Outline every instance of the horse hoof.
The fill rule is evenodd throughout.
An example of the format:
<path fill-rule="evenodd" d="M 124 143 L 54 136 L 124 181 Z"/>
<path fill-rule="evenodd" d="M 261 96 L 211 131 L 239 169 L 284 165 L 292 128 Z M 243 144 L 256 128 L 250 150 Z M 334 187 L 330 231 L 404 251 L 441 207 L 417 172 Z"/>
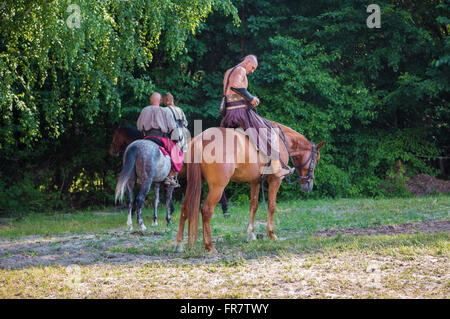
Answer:
<path fill-rule="evenodd" d="M 217 253 L 217 251 L 215 247 L 213 245 L 212 247 L 206 248 L 208 254 L 213 254 Z"/>
<path fill-rule="evenodd" d="M 129 225 L 131 226 L 128 226 L 128 231 L 132 232 L 133 230 L 133 226 Z"/>
<path fill-rule="evenodd" d="M 248 240 L 248 242 L 255 241 L 257 238 L 254 232 L 252 232 L 248 234 L 247 242 Z"/>
<path fill-rule="evenodd" d="M 142 231 L 145 231 L 147 229 L 145 225 L 143 223 L 140 227 L 141 232 Z"/>
<path fill-rule="evenodd" d="M 176 243 L 175 252 L 179 253 L 183 253 L 184 252 L 183 245 L 180 243 L 178 243 L 177 245 Z"/>
<path fill-rule="evenodd" d="M 226 218 L 228 218 L 232 215 L 229 213 L 225 213 L 222 215 Z"/>
<path fill-rule="evenodd" d="M 156 222 L 155 220 L 152 224 L 152 226 L 158 226 L 157 220 Z"/>

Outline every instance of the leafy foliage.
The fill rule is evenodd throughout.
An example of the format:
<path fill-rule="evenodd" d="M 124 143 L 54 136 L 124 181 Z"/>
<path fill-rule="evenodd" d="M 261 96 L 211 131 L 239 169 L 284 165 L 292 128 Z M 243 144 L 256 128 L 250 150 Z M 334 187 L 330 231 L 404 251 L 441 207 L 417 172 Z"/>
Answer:
<path fill-rule="evenodd" d="M 113 126 L 119 122 L 135 123 L 141 108 L 147 104 L 152 91 L 172 92 L 178 105 L 183 108 L 191 124 L 196 119 L 202 119 L 204 128 L 219 125 L 218 102 L 220 98 L 224 71 L 239 62 L 244 55 L 255 53 L 259 59 L 259 69 L 249 77 L 249 90 L 261 99 L 260 114 L 288 125 L 315 142 L 326 140 L 316 174 L 316 191 L 308 197 L 387 196 L 379 186 L 397 159 L 401 159 L 410 175 L 420 173 L 437 174 L 431 164 L 434 157 L 448 154 L 450 113 L 448 105 L 450 50 L 448 35 L 448 2 L 441 0 L 416 1 L 408 0 L 385 0 L 376 2 L 381 8 L 381 28 L 368 29 L 366 2 L 358 0 L 335 1 L 241 0 L 137 0 L 131 1 L 5 0 L 0 5 L 0 156 L 2 201 L 4 210 L 19 211 L 21 198 L 30 198 L 31 206 L 23 209 L 60 208 L 83 205 L 109 205 L 120 161 L 109 157 L 107 150 Z M 293 198 L 300 197 L 297 186 L 282 185 L 282 197 Z M 229 191 L 237 199 L 247 186 L 232 184 Z M 70 27 L 77 18 L 72 3 L 79 7 L 79 27 Z M 44 198 L 52 205 L 40 205 Z"/>

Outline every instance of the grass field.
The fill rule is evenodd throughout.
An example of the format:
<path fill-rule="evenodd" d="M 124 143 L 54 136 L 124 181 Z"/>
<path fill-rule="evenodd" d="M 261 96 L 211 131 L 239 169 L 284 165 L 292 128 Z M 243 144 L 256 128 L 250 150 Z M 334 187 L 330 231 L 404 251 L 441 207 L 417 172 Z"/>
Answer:
<path fill-rule="evenodd" d="M 204 253 L 200 240 L 196 247 L 181 254 L 173 252 L 179 214 L 179 202 L 173 217 L 174 225 L 167 227 L 164 218 L 164 206 L 160 210 L 159 226 L 151 227 L 151 207 L 144 212 L 144 221 L 148 229 L 143 235 L 126 231 L 126 212 L 114 210 L 80 212 L 68 214 L 36 214 L 14 219 L 2 219 L 0 226 L 0 298 L 329 298 L 450 298 L 450 254 L 449 249 L 450 219 L 450 196 L 392 199 L 359 199 L 290 201 L 278 203 L 275 215 L 275 231 L 279 241 L 268 240 L 265 235 L 266 213 L 261 205 L 256 215 L 255 231 L 259 234 L 257 241 L 247 242 L 248 204 L 230 206 L 231 217 L 225 219 L 217 207 L 212 222 L 212 235 L 218 254 Z"/>

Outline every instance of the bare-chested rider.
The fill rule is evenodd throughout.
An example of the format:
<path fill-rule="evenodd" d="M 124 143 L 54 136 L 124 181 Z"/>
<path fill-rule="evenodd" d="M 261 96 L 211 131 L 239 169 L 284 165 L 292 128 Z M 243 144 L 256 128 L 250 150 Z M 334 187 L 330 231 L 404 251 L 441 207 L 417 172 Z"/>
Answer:
<path fill-rule="evenodd" d="M 240 127 L 244 129 L 252 143 L 257 146 L 260 151 L 272 161 L 270 167 L 265 167 L 262 174 L 274 174 L 279 177 L 285 176 L 294 172 L 294 168 L 287 167 L 283 168 L 280 161 L 280 152 L 276 143 L 271 143 L 271 136 L 279 137 L 276 133 L 271 134 L 272 126 L 252 109 L 260 103 L 258 98 L 250 94 L 247 89 L 248 85 L 247 74 L 254 72 L 258 66 L 257 56 L 253 55 L 247 55 L 243 61 L 236 66 L 227 70 L 224 77 L 224 90 L 226 97 L 226 113 L 221 122 L 221 127 L 235 128 Z M 259 128 L 265 128 L 266 134 L 260 134 Z M 256 130 L 246 130 L 253 127 Z"/>

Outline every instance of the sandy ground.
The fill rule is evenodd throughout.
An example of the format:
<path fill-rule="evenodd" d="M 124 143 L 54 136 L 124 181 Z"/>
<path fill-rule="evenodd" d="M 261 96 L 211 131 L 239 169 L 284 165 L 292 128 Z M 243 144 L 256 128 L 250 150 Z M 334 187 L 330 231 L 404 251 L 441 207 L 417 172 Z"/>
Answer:
<path fill-rule="evenodd" d="M 175 254 L 144 254 L 115 252 L 113 247 L 130 248 L 143 248 L 155 246 L 155 241 L 164 240 L 164 233 L 156 231 L 146 231 L 144 235 L 139 232 L 130 233 L 123 229 L 114 229 L 97 233 L 62 235 L 44 237 L 40 236 L 28 236 L 16 239 L 0 239 L 0 269 L 17 269 L 41 265 L 39 266 L 57 265 L 66 266 L 74 264 L 79 265 L 87 265 L 96 263 L 109 264 L 116 264 L 148 262 L 164 262 L 179 261 Z M 450 221 L 445 220 L 441 221 L 427 221 L 415 223 L 408 223 L 360 229 L 329 230 L 316 232 L 314 236 L 357 235 L 396 234 L 405 233 L 430 232 L 450 232 Z M 201 261 L 195 258 L 189 258 L 189 260 L 183 259 L 183 262 L 191 262 L 196 263 Z M 171 230 L 171 238 L 166 241 L 173 241 L 176 235 L 176 230 Z"/>
<path fill-rule="evenodd" d="M 109 249 L 116 246 L 127 247 L 142 247 L 159 239 L 163 236 L 158 232 L 147 231 L 144 236 L 139 232 L 131 233 L 122 229 L 114 229 L 96 234 L 82 234 L 58 235 L 45 237 L 39 236 L 28 236 L 17 239 L 0 239 L 0 269 L 15 269 L 41 265 L 43 266 L 54 265 L 68 266 L 73 264 L 78 265 L 86 265 L 96 263 L 106 263 L 111 264 L 132 263 L 138 261 L 151 261 L 166 258 L 163 256 L 154 256 L 140 255 L 125 253 L 110 253 Z"/>
<path fill-rule="evenodd" d="M 407 223 L 383 226 L 374 227 L 368 228 L 349 228 L 341 230 L 329 230 L 316 232 L 314 236 L 334 236 L 339 234 L 346 235 L 366 235 L 389 234 L 414 233 L 418 232 L 429 233 L 446 232 L 450 232 L 450 220 L 444 220 L 442 221 L 426 221 L 415 223 Z"/>
<path fill-rule="evenodd" d="M 169 242 L 175 238 L 175 230 L 164 232 L 148 231 L 144 234 L 130 233 L 123 229 L 114 229 L 92 234 L 75 234 L 56 236 L 29 236 L 16 239 L 0 239 L 0 298 L 249 298 L 450 298 L 450 259 L 447 253 L 432 251 L 426 247 L 391 247 L 379 250 L 353 250 L 295 254 L 290 253 L 241 260 L 236 256 L 230 256 L 230 262 L 224 262 L 223 253 L 186 258 L 182 255 L 168 252 L 144 254 L 123 252 L 115 252 L 114 247 L 137 249 L 155 249 L 156 241 Z M 360 229 L 331 230 L 318 232 L 314 236 L 332 236 L 340 234 L 346 236 L 432 232 L 450 232 L 450 221 L 428 221 Z"/>

